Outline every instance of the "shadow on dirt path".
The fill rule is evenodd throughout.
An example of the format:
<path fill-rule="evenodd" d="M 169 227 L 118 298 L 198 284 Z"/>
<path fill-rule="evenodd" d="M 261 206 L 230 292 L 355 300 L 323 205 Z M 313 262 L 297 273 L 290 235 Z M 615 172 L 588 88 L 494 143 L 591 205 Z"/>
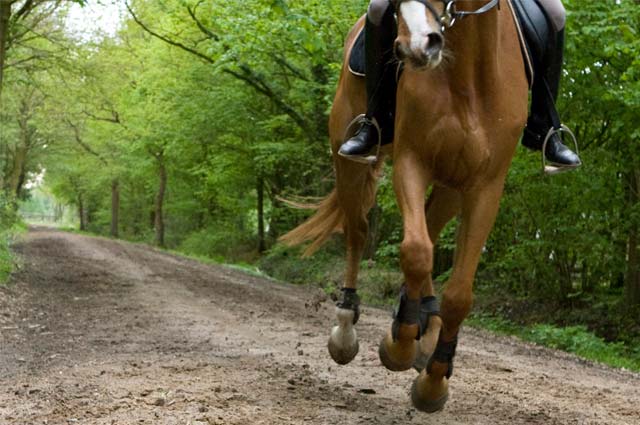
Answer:
<path fill-rule="evenodd" d="M 139 245 L 35 228 L 15 247 L 25 263 L 7 288 L 0 289 L 0 424 L 412 424 L 640 424 L 640 375 L 586 363 L 569 355 L 467 329 L 462 334 L 450 400 L 444 412 L 428 416 L 414 410 L 407 395 L 415 372 L 387 373 L 377 359 L 377 341 L 391 321 L 388 312 L 365 307 L 359 325 L 360 355 L 348 366 L 335 366 L 326 352 L 326 340 L 333 321 L 333 306 L 318 289 L 276 283 L 222 267 L 202 264 Z"/>

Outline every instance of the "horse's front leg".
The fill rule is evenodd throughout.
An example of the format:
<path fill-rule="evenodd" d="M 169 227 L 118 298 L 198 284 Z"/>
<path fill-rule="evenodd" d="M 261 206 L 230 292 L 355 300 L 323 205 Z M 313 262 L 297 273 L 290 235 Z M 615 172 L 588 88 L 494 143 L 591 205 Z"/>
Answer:
<path fill-rule="evenodd" d="M 439 304 L 435 296 L 431 275 L 428 275 L 422 290 L 421 310 L 420 314 L 422 335 L 419 342 L 419 352 L 413 367 L 420 373 L 427 365 L 429 358 L 435 350 L 442 324 L 439 312 Z M 461 194 L 456 190 L 435 184 L 425 206 L 425 210 L 428 233 L 432 243 L 436 246 L 441 232 L 448 222 L 460 212 L 461 204 Z"/>
<path fill-rule="evenodd" d="M 380 360 L 387 369 L 394 371 L 406 370 L 413 366 L 417 352 L 417 342 L 422 333 L 420 327 L 420 310 L 423 287 L 427 282 L 432 270 L 433 245 L 428 234 L 424 208 L 424 200 L 426 189 L 430 182 L 430 176 L 411 152 L 395 152 L 393 181 L 398 203 L 403 217 L 404 237 L 400 249 L 400 262 L 405 278 L 405 284 L 402 289 L 399 305 L 391 328 L 380 343 L 379 352 Z"/>
<path fill-rule="evenodd" d="M 426 369 L 416 378 L 412 390 L 412 402 L 417 409 L 428 412 L 432 412 L 442 409 L 448 397 L 448 380 L 451 376 L 459 328 L 471 309 L 473 300 L 472 285 L 482 250 L 496 217 L 505 179 L 500 178 L 483 187 L 463 193 L 461 219 L 457 237 L 453 271 L 443 293 L 441 311 L 442 327 L 436 348 L 429 361 Z"/>

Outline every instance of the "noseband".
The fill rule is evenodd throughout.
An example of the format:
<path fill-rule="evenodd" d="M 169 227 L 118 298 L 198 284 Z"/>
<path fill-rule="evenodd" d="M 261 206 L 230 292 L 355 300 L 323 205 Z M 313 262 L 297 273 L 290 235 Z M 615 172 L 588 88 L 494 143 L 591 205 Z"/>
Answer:
<path fill-rule="evenodd" d="M 452 27 L 456 21 L 470 15 L 478 15 L 486 12 L 499 5 L 499 0 L 491 0 L 481 7 L 472 11 L 456 11 L 456 0 L 440 0 L 444 6 L 443 12 L 441 13 L 437 10 L 429 0 L 397 0 L 393 2 L 397 4 L 398 9 L 401 3 L 409 1 L 416 1 L 424 5 L 430 12 L 438 23 L 441 25 L 441 32 L 444 32 L 448 28 Z"/>

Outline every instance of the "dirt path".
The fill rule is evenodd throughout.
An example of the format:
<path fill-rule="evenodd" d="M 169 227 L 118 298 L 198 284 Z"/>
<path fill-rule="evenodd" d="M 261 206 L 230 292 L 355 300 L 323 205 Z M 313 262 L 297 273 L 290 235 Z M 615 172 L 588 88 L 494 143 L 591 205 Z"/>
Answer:
<path fill-rule="evenodd" d="M 8 288 L 0 289 L 0 424 L 413 424 L 640 424 L 640 376 L 582 362 L 568 355 L 471 330 L 463 331 L 450 400 L 445 411 L 434 415 L 419 414 L 411 407 L 407 392 L 415 373 L 388 373 L 377 360 L 377 341 L 391 319 L 386 311 L 365 308 L 359 326 L 361 352 L 351 365 L 340 367 L 331 362 L 325 347 L 334 307 L 319 290 L 278 284 L 222 267 L 206 265 L 136 245 L 40 229 L 30 232 L 16 247 L 25 264 Z"/>

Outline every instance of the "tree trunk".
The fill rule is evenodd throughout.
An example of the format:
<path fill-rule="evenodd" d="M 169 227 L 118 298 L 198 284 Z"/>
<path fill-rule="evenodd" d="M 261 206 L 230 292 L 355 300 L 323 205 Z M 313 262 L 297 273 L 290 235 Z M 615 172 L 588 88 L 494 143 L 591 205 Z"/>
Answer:
<path fill-rule="evenodd" d="M 57 203 L 55 204 L 54 213 L 54 221 L 55 223 L 59 223 L 62 219 L 64 214 L 64 205 L 61 203 Z"/>
<path fill-rule="evenodd" d="M 632 219 L 633 220 L 629 230 L 627 249 L 627 274 L 625 284 L 625 302 L 628 307 L 640 306 L 640 254 L 638 244 L 638 224 L 636 220 Z M 634 169 L 629 176 L 629 208 L 640 202 L 640 198 L 638 191 L 640 187 L 640 172 Z"/>
<path fill-rule="evenodd" d="M 0 0 L 0 100 L 1 102 L 3 82 L 4 67 L 6 56 L 6 49 L 8 38 L 8 28 L 9 22 L 11 15 L 11 6 L 14 1 L 8 0 Z"/>
<path fill-rule="evenodd" d="M 26 175 L 27 158 L 31 149 L 31 143 L 34 141 L 35 129 L 28 124 L 32 116 L 32 108 L 30 104 L 30 99 L 24 98 L 20 107 L 20 115 L 18 118 L 18 125 L 20 128 L 20 135 L 13 154 L 13 158 L 11 167 L 11 171 L 6 182 L 7 186 L 5 188 L 8 194 L 12 196 L 16 199 L 20 196 L 20 192 L 24 183 Z"/>
<path fill-rule="evenodd" d="M 590 278 L 589 273 L 589 266 L 587 261 L 583 259 L 581 270 L 581 287 L 582 291 L 589 294 L 593 293 L 595 288 L 595 284 L 594 280 Z"/>
<path fill-rule="evenodd" d="M 119 238 L 119 212 L 120 204 L 119 183 L 118 179 L 114 179 L 111 183 L 111 220 L 110 233 L 113 238 Z"/>
<path fill-rule="evenodd" d="M 163 216 L 163 206 L 167 182 L 167 175 L 162 153 L 157 157 L 158 161 L 158 171 L 159 185 L 156 198 L 154 215 L 156 238 L 156 244 L 161 247 L 165 247 L 165 232 Z"/>
<path fill-rule="evenodd" d="M 262 177 L 259 177 L 257 183 L 257 209 L 258 231 L 258 252 L 263 253 L 266 249 L 265 231 L 264 214 L 264 181 Z"/>
<path fill-rule="evenodd" d="M 86 231 L 87 228 L 86 223 L 86 216 L 84 202 L 83 198 L 82 193 L 78 193 L 78 212 L 80 223 L 80 231 Z"/>
<path fill-rule="evenodd" d="M 24 166 L 26 159 L 27 153 L 26 146 L 22 145 L 17 146 L 14 155 L 12 169 L 7 182 L 7 193 L 11 196 L 17 198 L 19 194 L 20 188 L 21 177 L 24 172 Z"/>

